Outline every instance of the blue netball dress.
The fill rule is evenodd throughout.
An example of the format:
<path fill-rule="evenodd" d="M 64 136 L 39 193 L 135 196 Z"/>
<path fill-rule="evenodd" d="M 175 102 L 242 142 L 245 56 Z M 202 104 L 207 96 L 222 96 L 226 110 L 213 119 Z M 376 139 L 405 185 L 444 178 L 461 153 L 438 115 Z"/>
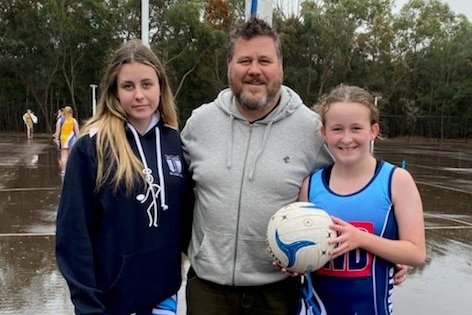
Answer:
<path fill-rule="evenodd" d="M 392 314 L 392 301 L 394 264 L 372 254 L 362 249 L 355 249 L 330 261 L 325 266 L 309 275 L 304 289 L 305 297 L 305 307 L 312 310 L 307 314 L 350 315 L 381 315 Z M 329 189 L 329 178 L 332 166 L 318 171 L 311 175 L 309 183 L 308 196 L 309 200 L 332 215 L 340 218 L 366 232 L 390 239 L 398 239 L 398 229 L 391 198 L 391 185 L 392 177 L 395 166 L 385 161 L 378 161 L 374 176 L 366 186 L 359 191 L 348 195 L 339 195 Z"/>

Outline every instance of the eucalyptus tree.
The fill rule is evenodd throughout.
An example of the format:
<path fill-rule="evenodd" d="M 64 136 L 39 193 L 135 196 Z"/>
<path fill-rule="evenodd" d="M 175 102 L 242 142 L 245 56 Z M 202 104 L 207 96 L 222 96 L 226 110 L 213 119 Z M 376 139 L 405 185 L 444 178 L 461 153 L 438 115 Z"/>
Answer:
<path fill-rule="evenodd" d="M 22 86 L 17 86 L 16 96 L 23 94 L 21 99 L 13 100 L 14 104 L 8 104 L 8 106 L 17 106 L 23 104 L 16 114 L 17 116 L 29 106 L 39 115 L 41 127 L 45 119 L 49 126 L 47 110 L 44 105 L 48 103 L 53 81 L 60 66 L 60 57 L 49 35 L 49 28 L 45 13 L 44 3 L 33 1 L 7 1 L 1 0 L 2 12 L 2 41 L 1 45 L 2 63 L 11 69 L 12 79 L 18 80 Z"/>
<path fill-rule="evenodd" d="M 54 30 L 51 35 L 61 58 L 60 69 L 69 93 L 68 98 L 71 105 L 77 110 L 79 104 L 81 109 L 80 113 L 83 118 L 91 115 L 90 96 L 90 84 L 98 81 L 99 73 L 104 64 L 106 53 L 113 49 L 119 40 L 115 34 L 117 25 L 109 23 L 106 18 L 111 5 L 103 1 L 89 0 L 79 2 L 66 0 L 61 0 L 52 5 L 49 11 L 48 19 L 52 24 Z"/>
<path fill-rule="evenodd" d="M 24 99 L 15 101 L 34 109 L 40 113 L 40 119 L 39 130 L 51 132 L 54 127 L 54 114 L 57 107 L 69 103 L 77 109 L 77 103 L 82 104 L 87 103 L 87 112 L 83 114 L 87 117 L 90 113 L 89 83 L 96 81 L 98 69 L 103 63 L 103 56 L 109 44 L 108 40 L 111 36 L 110 32 L 113 28 L 104 26 L 106 8 L 103 1 L 95 0 L 88 0 L 79 2 L 67 0 L 42 0 L 2 1 L 1 22 L 3 29 L 3 39 L 1 45 L 2 57 L 2 64 L 9 67 L 13 76 L 20 83 Z"/>
<path fill-rule="evenodd" d="M 470 65 L 471 43 L 470 23 L 464 16 L 453 14 L 448 5 L 436 0 L 412 0 L 401 9 L 398 19 L 394 22 L 397 38 L 395 50 L 403 61 L 404 74 L 400 81 L 405 85 L 406 93 L 397 100 L 407 114 L 412 105 L 418 109 L 413 112 L 422 115 L 441 117 L 439 121 L 427 119 L 423 131 L 427 136 L 442 137 L 448 136 L 444 122 L 445 117 L 453 114 L 462 112 L 456 99 L 458 83 L 467 78 L 464 74 L 464 66 L 470 76 Z"/>
<path fill-rule="evenodd" d="M 284 49 L 284 63 L 286 83 L 296 89 L 307 103 L 312 103 L 329 88 L 344 80 L 349 72 L 352 55 L 354 33 L 356 28 L 355 22 L 348 18 L 349 14 L 340 1 L 330 1 L 321 2 L 311 1 L 303 1 L 300 16 L 293 16 L 283 21 L 283 15 L 276 15 L 275 22 L 282 38 Z"/>
<path fill-rule="evenodd" d="M 114 28 L 113 37 L 115 39 L 122 42 L 130 39 L 141 38 L 141 0 L 108 0 L 104 1 L 101 1 L 108 11 L 103 13 L 105 21 Z M 155 15 L 153 15 L 155 8 L 161 7 L 161 4 L 167 2 L 160 0 L 149 0 L 150 11 L 150 20 L 152 21 Z"/>
<path fill-rule="evenodd" d="M 154 26 L 156 30 L 151 44 L 153 48 L 164 60 L 181 113 L 184 121 L 189 115 L 191 110 L 201 104 L 214 98 L 220 89 L 226 85 L 225 57 L 228 34 L 233 24 L 234 15 L 234 9 L 228 1 L 214 0 L 176 0 L 161 16 L 161 21 Z"/>
<path fill-rule="evenodd" d="M 398 94 L 403 95 L 401 88 L 402 81 L 398 79 L 396 73 L 402 70 L 401 64 L 402 64 L 401 58 L 396 54 L 394 49 L 395 43 L 394 15 L 392 11 L 393 0 L 366 0 L 364 1 L 346 1 L 345 5 L 353 18 L 356 22 L 357 27 L 352 45 L 354 45 L 351 63 L 351 68 L 346 80 L 351 83 L 361 86 L 369 90 L 375 96 L 375 104 L 378 106 L 381 113 L 381 125 L 382 133 L 388 135 L 396 131 L 395 120 L 390 119 L 388 114 L 394 112 L 396 102 L 394 96 Z"/>
<path fill-rule="evenodd" d="M 388 92 L 393 64 L 392 62 L 395 58 L 392 51 L 394 37 L 392 8 L 393 0 L 365 0 L 359 1 L 347 0 L 343 4 L 349 14 L 349 18 L 355 21 L 356 29 L 354 33 L 353 44 L 353 48 L 350 72 L 347 80 L 355 84 L 369 89 L 370 91 L 384 100 L 388 99 Z"/>

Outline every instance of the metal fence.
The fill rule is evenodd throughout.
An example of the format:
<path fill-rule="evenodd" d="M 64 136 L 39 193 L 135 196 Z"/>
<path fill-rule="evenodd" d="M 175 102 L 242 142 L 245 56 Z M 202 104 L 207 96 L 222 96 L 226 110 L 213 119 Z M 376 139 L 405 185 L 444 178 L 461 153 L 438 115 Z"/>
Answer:
<path fill-rule="evenodd" d="M 385 115 L 381 117 L 381 134 L 390 138 L 404 136 L 409 137 L 414 136 L 430 138 L 447 139 L 463 139 L 466 141 L 472 137 L 472 118 L 468 117 L 448 116 L 416 116 L 394 115 Z"/>

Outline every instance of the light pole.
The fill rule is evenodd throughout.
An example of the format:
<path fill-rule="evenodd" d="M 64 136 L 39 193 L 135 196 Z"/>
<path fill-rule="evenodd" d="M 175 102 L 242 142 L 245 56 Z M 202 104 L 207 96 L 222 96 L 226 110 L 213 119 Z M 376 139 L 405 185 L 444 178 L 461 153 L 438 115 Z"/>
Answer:
<path fill-rule="evenodd" d="M 378 101 L 383 98 L 381 97 L 383 96 L 377 95 L 375 96 L 374 97 L 374 104 L 376 108 L 378 105 Z M 370 141 L 370 152 L 373 156 L 374 150 L 374 141 L 375 139 Z"/>
<path fill-rule="evenodd" d="M 96 112 L 96 104 L 97 106 L 96 97 L 96 88 L 99 86 L 95 84 L 90 84 L 90 88 L 92 89 L 92 115 L 94 116 Z"/>
<path fill-rule="evenodd" d="M 148 46 L 149 46 L 149 0 L 142 0 L 141 3 L 141 29 L 142 27 L 141 34 L 141 39 L 144 44 Z"/>
<path fill-rule="evenodd" d="M 378 104 L 378 101 L 382 99 L 382 96 L 378 96 L 380 95 L 374 97 L 374 104 L 377 108 Z"/>

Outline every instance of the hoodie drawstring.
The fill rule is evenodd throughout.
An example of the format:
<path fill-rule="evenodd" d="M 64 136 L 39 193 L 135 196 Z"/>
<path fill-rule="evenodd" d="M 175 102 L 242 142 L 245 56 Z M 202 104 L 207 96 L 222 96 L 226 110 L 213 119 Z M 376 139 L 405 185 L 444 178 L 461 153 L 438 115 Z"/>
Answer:
<path fill-rule="evenodd" d="M 138 194 L 135 198 L 143 204 L 149 197 L 152 199 L 147 211 L 149 219 L 149 227 L 153 226 L 155 227 L 159 227 L 159 219 L 157 203 L 159 198 L 161 202 L 161 207 L 163 210 L 167 210 L 168 206 L 165 201 L 165 185 L 163 173 L 161 154 L 160 137 L 160 132 L 157 126 L 155 128 L 157 165 L 159 180 L 159 184 L 155 183 L 152 175 L 152 171 L 148 166 L 147 162 L 138 133 L 132 125 L 128 123 L 128 127 L 132 132 L 137 146 L 141 161 L 144 167 L 143 171 L 145 175 L 147 186 L 145 194 Z"/>
<path fill-rule="evenodd" d="M 229 170 L 232 166 L 232 159 L 233 141 L 233 133 L 234 117 L 231 113 L 230 116 L 230 131 L 229 140 L 227 146 L 227 167 Z"/>

